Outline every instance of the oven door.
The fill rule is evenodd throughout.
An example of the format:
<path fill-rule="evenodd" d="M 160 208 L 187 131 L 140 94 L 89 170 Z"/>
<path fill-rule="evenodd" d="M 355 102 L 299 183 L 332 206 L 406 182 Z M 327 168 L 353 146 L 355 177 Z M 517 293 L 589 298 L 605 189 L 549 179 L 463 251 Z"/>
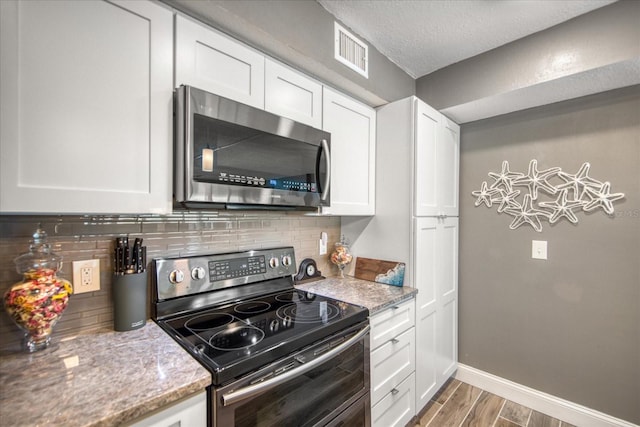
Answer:
<path fill-rule="evenodd" d="M 339 426 L 370 426 L 369 373 L 369 325 L 364 323 L 333 336 L 268 366 L 234 383 L 211 390 L 210 415 L 213 427 L 268 426 L 289 426 L 293 427 L 334 425 Z"/>

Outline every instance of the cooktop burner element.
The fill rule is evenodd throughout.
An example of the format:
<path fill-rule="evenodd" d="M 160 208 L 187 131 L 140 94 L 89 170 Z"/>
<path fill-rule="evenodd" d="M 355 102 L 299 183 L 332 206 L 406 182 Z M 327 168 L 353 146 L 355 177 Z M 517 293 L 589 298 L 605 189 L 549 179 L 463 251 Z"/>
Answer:
<path fill-rule="evenodd" d="M 294 322 L 299 323 L 326 323 L 335 317 L 339 314 L 339 309 L 334 305 L 323 301 L 318 303 L 314 302 L 307 304 L 291 304 L 278 308 L 276 312 L 277 316 L 282 320 L 289 319 Z"/>
<path fill-rule="evenodd" d="M 271 306 L 270 304 L 262 301 L 250 301 L 252 302 L 243 303 L 239 304 L 234 307 L 234 312 L 242 314 L 255 314 L 263 312 L 268 310 Z"/>
<path fill-rule="evenodd" d="M 367 319 L 368 309 L 310 293 L 296 290 L 293 286 L 293 275 L 296 270 L 292 247 L 267 250 L 251 251 L 240 253 L 154 260 L 156 300 L 154 318 L 159 325 L 211 371 L 213 383 L 218 385 L 241 376 Z M 259 271 L 246 267 L 256 260 L 264 260 L 265 268 Z M 222 278 L 217 271 L 223 266 L 232 279 Z M 287 259 L 286 266 L 275 260 Z"/>
<path fill-rule="evenodd" d="M 264 332 L 257 328 L 249 326 L 239 326 L 239 327 L 223 329 L 215 334 L 210 338 L 209 342 L 214 349 L 225 351 L 246 349 L 259 343 L 264 337 Z"/>
<path fill-rule="evenodd" d="M 190 319 L 185 322 L 185 327 L 194 331 L 204 331 L 212 329 L 229 324 L 236 319 L 232 316 L 225 313 L 212 313 L 207 315 L 197 316 Z"/>

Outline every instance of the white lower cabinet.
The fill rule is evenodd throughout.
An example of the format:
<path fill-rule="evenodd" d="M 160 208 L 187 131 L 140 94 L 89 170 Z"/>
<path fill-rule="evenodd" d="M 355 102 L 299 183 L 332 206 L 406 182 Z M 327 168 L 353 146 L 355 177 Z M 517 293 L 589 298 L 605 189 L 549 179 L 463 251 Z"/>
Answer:
<path fill-rule="evenodd" d="M 371 317 L 371 381 L 372 427 L 404 426 L 415 415 L 415 342 L 414 311 L 415 303 L 413 299 L 387 309 Z"/>
<path fill-rule="evenodd" d="M 179 402 L 167 408 L 164 408 L 133 423 L 127 425 L 131 427 L 207 427 L 207 411 L 206 392 L 204 391 Z"/>

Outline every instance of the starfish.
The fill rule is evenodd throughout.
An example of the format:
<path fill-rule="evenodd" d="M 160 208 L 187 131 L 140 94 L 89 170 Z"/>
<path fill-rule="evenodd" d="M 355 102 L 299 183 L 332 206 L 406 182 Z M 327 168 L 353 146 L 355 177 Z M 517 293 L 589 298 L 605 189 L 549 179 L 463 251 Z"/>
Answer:
<path fill-rule="evenodd" d="M 601 188 L 602 182 L 596 180 L 588 176 L 590 165 L 588 162 L 584 162 L 577 173 L 573 175 L 560 171 L 558 173 L 558 177 L 566 182 L 555 187 L 559 190 L 572 188 L 574 192 L 574 200 L 581 199 L 584 193 L 587 188 L 597 189 Z"/>
<path fill-rule="evenodd" d="M 483 203 L 488 207 L 491 207 L 493 202 L 497 200 L 491 198 L 495 195 L 500 193 L 500 189 L 488 188 L 486 181 L 483 181 L 480 191 L 473 191 L 472 194 L 475 197 L 477 197 L 475 204 L 476 207 Z"/>
<path fill-rule="evenodd" d="M 576 200 L 569 202 L 567 200 L 568 189 L 562 189 L 557 199 L 552 202 L 540 202 L 539 205 L 543 207 L 551 208 L 553 211 L 548 221 L 553 224 L 563 217 L 567 218 L 570 222 L 575 224 L 579 221 L 572 210 L 575 208 L 584 206 L 586 202 L 580 200 Z"/>
<path fill-rule="evenodd" d="M 545 190 L 548 194 L 556 194 L 556 188 L 547 181 L 547 178 L 558 173 L 562 169 L 556 167 L 541 171 L 538 171 L 537 166 L 537 160 L 534 159 L 529 162 L 528 174 L 514 180 L 513 181 L 513 186 L 527 186 L 533 201 L 538 198 L 538 188 Z"/>
<path fill-rule="evenodd" d="M 527 223 L 533 227 L 537 232 L 541 232 L 542 226 L 538 217 L 541 216 L 548 219 L 550 215 L 548 212 L 542 210 L 534 209 L 532 205 L 532 196 L 529 194 L 525 194 L 522 206 L 505 209 L 505 212 L 515 217 L 510 225 L 510 229 L 515 229 L 525 223 Z"/>
<path fill-rule="evenodd" d="M 497 200 L 501 203 L 497 209 L 497 213 L 501 213 L 507 208 L 514 207 L 516 208 L 520 206 L 516 199 L 519 194 L 521 193 L 520 190 L 500 190 L 501 194 L 501 198 Z"/>
<path fill-rule="evenodd" d="M 583 211 L 592 211 L 601 206 L 608 215 L 613 214 L 614 210 L 612 202 L 624 198 L 624 193 L 610 193 L 610 188 L 611 184 L 609 182 L 605 182 L 600 189 L 594 189 L 590 187 L 585 187 L 586 192 L 592 199 L 591 201 L 586 203 L 583 207 Z"/>
<path fill-rule="evenodd" d="M 500 173 L 489 172 L 488 175 L 496 180 L 495 181 L 490 188 L 496 188 L 503 184 L 508 193 L 512 191 L 512 180 L 524 177 L 524 174 L 517 172 L 511 172 L 509 169 L 509 165 L 508 161 L 502 161 L 502 169 Z"/>

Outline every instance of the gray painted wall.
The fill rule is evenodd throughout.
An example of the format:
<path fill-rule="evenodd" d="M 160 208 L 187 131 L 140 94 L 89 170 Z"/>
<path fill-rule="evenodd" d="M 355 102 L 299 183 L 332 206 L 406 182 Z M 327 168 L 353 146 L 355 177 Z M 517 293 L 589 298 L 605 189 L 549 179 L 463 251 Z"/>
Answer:
<path fill-rule="evenodd" d="M 226 0 L 162 0 L 167 4 L 201 20 L 292 66 L 301 70 L 332 86 L 353 96 L 372 106 L 376 106 L 415 94 L 415 80 L 380 53 L 369 44 L 369 79 L 365 78 L 341 64 L 334 59 L 334 17 L 314 0 L 272 0 L 268 1 Z"/>
<path fill-rule="evenodd" d="M 462 363 L 634 423 L 640 423 L 640 247 L 640 86 L 636 86 L 463 125 L 461 136 L 459 306 L 459 359 Z M 627 198 L 614 203 L 615 215 L 608 216 L 602 212 L 578 213 L 579 223 L 575 226 L 564 219 L 553 225 L 545 221 L 540 234 L 527 225 L 510 231 L 511 217 L 484 206 L 476 207 L 471 192 L 478 189 L 483 181 L 493 182 L 486 173 L 500 171 L 502 160 L 509 160 L 512 171 L 526 172 L 530 159 L 537 159 L 541 170 L 556 166 L 569 173 L 575 173 L 584 161 L 591 162 L 590 177 L 612 182 L 612 192 L 624 192 Z M 531 259 L 531 240 L 548 240 L 548 261 Z"/>

